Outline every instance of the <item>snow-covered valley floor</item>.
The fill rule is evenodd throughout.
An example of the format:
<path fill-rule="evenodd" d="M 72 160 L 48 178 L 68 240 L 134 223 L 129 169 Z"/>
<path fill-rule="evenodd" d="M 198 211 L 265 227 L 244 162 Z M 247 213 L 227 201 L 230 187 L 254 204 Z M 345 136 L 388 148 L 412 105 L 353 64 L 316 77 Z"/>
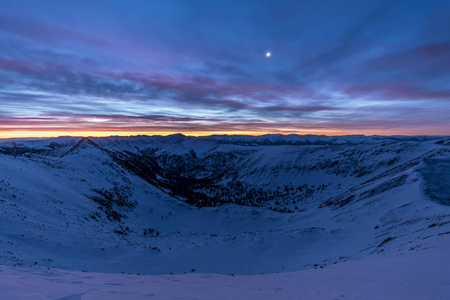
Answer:
<path fill-rule="evenodd" d="M 373 299 L 409 300 L 414 299 L 450 299 L 450 249 L 447 244 L 444 251 L 436 249 L 400 255 L 383 255 L 346 262 L 322 268 L 294 272 L 254 275 L 191 274 L 177 275 L 157 275 L 113 274 L 72 271 L 57 269 L 27 268 L 0 266 L 0 288 L 3 299 L 64 299 L 68 300 L 123 299 L 257 299 L 344 299 L 348 300 Z"/>

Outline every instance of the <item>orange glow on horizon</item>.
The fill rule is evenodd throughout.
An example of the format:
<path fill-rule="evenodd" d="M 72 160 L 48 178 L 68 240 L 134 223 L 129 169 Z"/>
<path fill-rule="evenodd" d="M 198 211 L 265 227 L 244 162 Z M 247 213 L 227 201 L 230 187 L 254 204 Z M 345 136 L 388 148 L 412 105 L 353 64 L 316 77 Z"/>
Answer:
<path fill-rule="evenodd" d="M 411 132 L 395 130 L 385 130 L 387 131 L 365 129 L 358 132 L 352 130 L 338 129 L 330 129 L 326 130 L 322 129 L 312 129 L 299 130 L 292 129 L 276 130 L 263 130 L 259 131 L 245 130 L 235 130 L 225 131 L 215 130 L 193 131 L 165 130 L 167 131 L 126 131 L 120 130 L 116 131 L 112 130 L 110 131 L 106 130 L 102 131 L 90 130 L 32 130 L 22 130 L 0 131 L 0 139 L 23 138 L 53 138 L 63 136 L 86 137 L 130 136 L 145 135 L 151 136 L 156 135 L 165 136 L 180 133 L 187 136 L 199 136 L 222 135 L 241 135 L 258 136 L 268 134 L 281 134 L 286 135 L 290 134 L 307 135 L 309 134 L 314 135 L 337 136 L 348 135 L 428 135 L 420 132 Z"/>
<path fill-rule="evenodd" d="M 146 135 L 151 136 L 156 135 L 165 136 L 180 133 L 187 136 L 199 136 L 222 135 L 245 135 L 256 136 L 268 134 L 301 134 L 330 135 L 329 132 L 321 132 L 312 130 L 298 131 L 216 131 L 212 130 L 213 131 L 145 131 L 141 132 L 115 131 L 14 131 L 0 132 L 0 139 L 19 138 L 48 138 L 64 136 L 94 137 L 123 136 L 129 136 Z M 336 132 L 331 135 L 344 135 L 349 133 L 336 134 Z"/>

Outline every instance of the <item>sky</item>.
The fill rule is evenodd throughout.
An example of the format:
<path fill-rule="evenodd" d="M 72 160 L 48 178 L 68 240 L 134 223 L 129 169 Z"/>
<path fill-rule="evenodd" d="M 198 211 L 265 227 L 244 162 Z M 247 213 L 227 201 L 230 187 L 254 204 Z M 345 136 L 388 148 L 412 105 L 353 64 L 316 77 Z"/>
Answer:
<path fill-rule="evenodd" d="M 349 134 L 382 135 L 450 135 L 450 1 L 444 0 L 294 0 L 144 0 L 50 1 L 0 0 L 0 138 L 58 136 L 63 135 L 92 136 L 183 133 L 187 135 L 283 133 L 341 135 Z"/>

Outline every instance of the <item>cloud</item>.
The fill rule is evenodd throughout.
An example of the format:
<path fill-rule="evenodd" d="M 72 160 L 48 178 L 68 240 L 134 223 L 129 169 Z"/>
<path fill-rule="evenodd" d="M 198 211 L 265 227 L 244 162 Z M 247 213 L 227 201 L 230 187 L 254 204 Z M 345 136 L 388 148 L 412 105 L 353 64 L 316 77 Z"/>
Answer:
<path fill-rule="evenodd" d="M 450 100 L 450 89 L 434 89 L 425 87 L 400 84 L 375 84 L 373 85 L 369 85 L 353 86 L 345 89 L 344 93 L 349 96 L 354 97 L 371 97 L 375 100 L 392 100 L 396 101 L 401 100 L 407 101 L 412 100 Z"/>
<path fill-rule="evenodd" d="M 448 74 L 447 72 L 450 67 L 450 58 L 448 54 L 450 51 L 450 42 L 435 43 L 416 46 L 400 51 L 393 52 L 385 54 L 368 61 L 368 67 L 371 72 L 398 72 L 407 78 L 411 78 L 422 79 L 427 81 L 434 77 L 442 76 Z"/>

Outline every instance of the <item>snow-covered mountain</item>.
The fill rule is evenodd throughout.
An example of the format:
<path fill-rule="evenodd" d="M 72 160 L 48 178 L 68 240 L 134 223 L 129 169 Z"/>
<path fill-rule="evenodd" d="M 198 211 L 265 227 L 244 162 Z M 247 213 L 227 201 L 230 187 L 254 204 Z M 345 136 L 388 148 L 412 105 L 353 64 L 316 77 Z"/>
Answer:
<path fill-rule="evenodd" d="M 347 136 L 341 137 L 281 135 L 188 137 L 181 135 L 153 136 L 94 138 L 61 137 L 52 139 L 0 140 L 0 208 L 2 212 L 0 223 L 0 264 L 35 268 L 46 267 L 85 271 L 151 274 L 190 273 L 252 274 L 284 272 L 327 267 L 341 262 L 386 254 L 397 255 L 434 250 L 448 251 L 450 235 L 450 137 L 415 137 Z"/>
<path fill-rule="evenodd" d="M 2 223 L 2 263 L 38 265 L 91 270 L 154 273 L 186 272 L 194 269 L 203 272 L 252 273 L 302 269 L 381 251 L 393 247 L 406 250 L 408 243 L 421 248 L 420 235 L 441 234 L 448 225 L 450 189 L 448 185 L 449 139 L 445 137 L 367 137 L 359 136 L 337 137 L 307 136 L 231 136 L 189 137 L 176 135 L 165 137 L 62 138 L 39 140 L 5 140 L 0 144 L 1 160 L 0 196 L 4 212 Z M 104 260 L 95 263 L 100 253 Z M 226 205 L 234 202 L 243 206 Z"/>

